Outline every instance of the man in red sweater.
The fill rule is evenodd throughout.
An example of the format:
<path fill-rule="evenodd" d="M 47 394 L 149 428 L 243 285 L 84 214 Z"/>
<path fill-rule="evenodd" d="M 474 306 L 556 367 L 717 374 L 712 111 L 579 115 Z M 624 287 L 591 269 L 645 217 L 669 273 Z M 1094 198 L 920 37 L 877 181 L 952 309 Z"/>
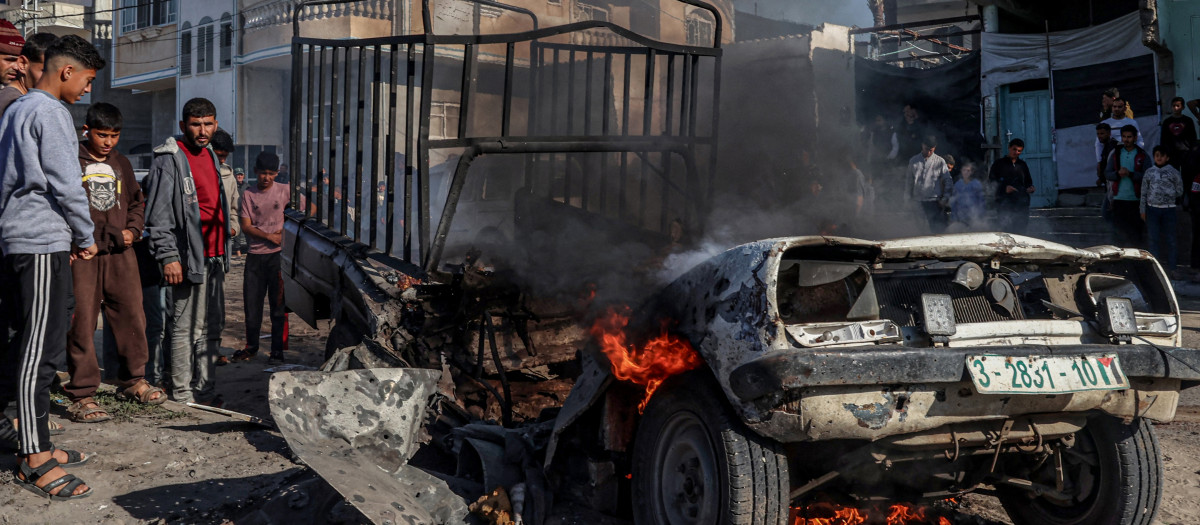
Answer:
<path fill-rule="evenodd" d="M 231 174 L 227 177 L 218 172 L 219 163 L 209 143 L 217 127 L 215 106 L 207 99 L 195 98 L 185 103 L 180 127 L 183 136 L 169 139 L 155 150 L 154 162 L 144 182 L 148 192 L 146 223 L 152 253 L 161 266 L 165 282 L 173 288 L 167 329 L 171 342 L 169 362 L 171 398 L 181 403 L 194 402 L 215 405 L 222 404 L 216 395 L 213 371 L 217 355 L 206 345 L 209 309 L 223 302 L 224 277 L 229 265 L 230 241 L 239 231 L 235 194 L 236 183 Z"/>

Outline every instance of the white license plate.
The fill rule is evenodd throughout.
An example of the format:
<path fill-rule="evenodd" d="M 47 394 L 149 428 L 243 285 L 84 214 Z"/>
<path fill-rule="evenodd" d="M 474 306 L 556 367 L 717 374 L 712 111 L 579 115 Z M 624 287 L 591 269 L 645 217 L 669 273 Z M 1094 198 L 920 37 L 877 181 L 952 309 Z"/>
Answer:
<path fill-rule="evenodd" d="M 1063 393 L 1098 390 L 1119 390 L 1129 388 L 1128 381 L 1121 368 L 1118 357 L 1114 354 L 1078 356 L 1039 356 L 1019 357 L 983 354 L 966 356 L 966 364 L 975 385 L 980 393 L 999 394 L 1022 394 Z"/>

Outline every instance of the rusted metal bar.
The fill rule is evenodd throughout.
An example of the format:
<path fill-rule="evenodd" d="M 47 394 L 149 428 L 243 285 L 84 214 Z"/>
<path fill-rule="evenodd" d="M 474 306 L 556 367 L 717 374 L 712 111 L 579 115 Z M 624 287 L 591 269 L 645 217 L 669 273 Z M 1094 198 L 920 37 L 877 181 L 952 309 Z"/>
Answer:
<path fill-rule="evenodd" d="M 316 205 L 316 219 L 324 220 L 324 214 L 327 209 L 326 202 L 328 190 L 324 185 L 325 162 L 324 151 L 321 147 L 321 141 L 328 135 L 325 126 L 325 90 L 326 78 L 325 74 L 326 46 L 320 46 L 317 74 L 318 94 L 316 102 L 317 124 L 314 133 L 313 147 L 316 152 L 316 165 L 314 185 L 316 189 L 315 201 Z"/>
<path fill-rule="evenodd" d="M 646 55 L 643 101 L 643 122 L 642 135 L 651 137 L 654 133 L 652 129 L 654 106 L 653 100 L 655 83 L 655 63 L 658 58 L 654 49 L 648 49 Z M 647 163 L 644 158 L 641 164 L 641 173 L 639 181 L 638 212 L 638 226 L 642 227 L 646 226 L 648 180 L 647 173 Z"/>
<path fill-rule="evenodd" d="M 354 133 L 355 153 L 355 165 L 352 171 L 354 175 L 352 182 L 354 187 L 354 206 L 357 211 L 357 217 L 354 221 L 354 226 L 351 237 L 356 241 L 361 241 L 362 226 L 364 222 L 363 217 L 365 209 L 362 199 L 364 153 L 363 148 L 363 139 L 366 101 L 365 96 L 366 82 L 362 81 L 366 74 L 366 55 L 368 48 L 360 47 L 358 51 L 358 89 L 355 97 L 357 108 L 356 128 Z M 370 226 L 373 220 L 369 217 L 366 222 Z"/>
<path fill-rule="evenodd" d="M 316 63 L 317 59 L 316 49 L 311 46 L 307 48 L 308 64 L 305 73 L 308 78 L 308 90 L 303 97 L 305 104 L 305 136 L 304 147 L 305 153 L 304 168 L 301 173 L 305 178 L 306 185 L 304 210 L 299 211 L 308 217 L 312 205 L 317 203 L 320 180 L 319 169 L 316 164 L 316 159 L 313 155 L 313 146 L 318 144 L 319 135 L 313 127 L 313 114 L 320 109 L 319 101 L 313 101 L 313 97 L 317 92 L 316 84 L 318 80 Z"/>
<path fill-rule="evenodd" d="M 629 132 L 631 73 L 631 54 L 627 53 L 624 56 L 624 88 L 622 96 L 623 103 L 622 110 L 621 134 L 624 138 L 629 136 Z M 628 171 L 628 153 L 622 151 L 618 184 L 618 217 L 624 219 L 627 205 L 627 195 L 626 190 Z"/>
<path fill-rule="evenodd" d="M 351 60 L 353 48 L 347 46 L 343 59 L 343 79 L 344 83 L 343 96 L 343 102 L 340 109 L 341 117 L 342 166 L 340 172 L 339 184 L 341 188 L 341 206 L 339 211 L 340 221 L 338 231 L 343 235 L 347 235 L 349 218 L 349 202 L 350 142 L 349 138 L 351 127 L 351 114 L 350 110 L 352 97 L 351 86 Z"/>
<path fill-rule="evenodd" d="M 612 86 L 608 79 L 612 78 L 613 53 L 604 53 L 604 78 L 602 90 L 602 100 L 601 135 L 607 136 L 611 133 L 610 114 L 612 109 L 613 93 Z M 601 154 L 600 168 L 601 172 L 600 181 L 600 200 L 599 204 L 601 213 L 607 213 L 607 197 L 609 192 L 608 177 L 608 165 L 609 155 Z"/>
<path fill-rule="evenodd" d="M 329 154 L 329 165 L 328 169 L 329 187 L 327 198 L 328 217 L 325 219 L 326 225 L 332 228 L 337 211 L 334 196 L 337 154 L 336 142 L 334 138 L 338 120 L 338 90 L 340 82 L 340 75 L 338 67 L 338 47 L 332 47 L 330 64 L 331 82 L 329 112 L 329 127 L 327 135 Z"/>
<path fill-rule="evenodd" d="M 675 54 L 667 54 L 666 65 L 667 72 L 666 85 L 664 96 L 666 106 L 664 120 L 664 135 L 670 135 L 672 130 L 674 105 L 675 73 Z M 671 172 L 671 157 L 667 155 L 662 159 L 664 184 L 661 198 L 660 231 L 668 232 L 670 192 L 667 191 Z M 683 194 L 681 197 L 686 200 L 688 196 Z"/>
<path fill-rule="evenodd" d="M 430 252 L 430 208 L 429 141 L 431 110 L 435 91 L 434 86 L 434 66 L 436 51 L 436 46 L 428 43 L 422 48 L 423 56 L 421 91 L 421 109 L 418 136 L 417 194 L 418 220 L 417 230 L 420 258 L 423 262 L 427 260 Z"/>
<path fill-rule="evenodd" d="M 397 135 L 396 130 L 398 96 L 397 91 L 397 80 L 399 65 L 399 48 L 394 43 L 391 47 L 389 73 L 390 77 L 388 103 L 388 128 L 386 136 L 385 171 L 386 183 L 385 212 L 385 253 L 393 256 L 394 240 L 394 221 L 396 168 L 395 161 Z"/>
<path fill-rule="evenodd" d="M 457 137 L 464 138 L 468 136 L 471 102 L 472 98 L 471 95 L 474 82 L 475 69 L 478 59 L 476 46 L 470 45 L 466 45 L 464 49 L 463 69 L 460 90 L 459 119 L 457 133 Z"/>
<path fill-rule="evenodd" d="M 402 221 L 403 225 L 403 260 L 410 262 L 414 261 L 412 249 L 412 222 L 413 208 L 414 156 L 413 151 L 414 139 L 412 135 L 414 128 L 414 117 L 417 113 L 415 76 L 416 66 L 416 44 L 409 44 L 407 52 L 406 95 L 405 127 L 403 134 L 405 142 L 404 149 L 405 158 L 404 185 L 403 192 L 404 200 Z"/>
<path fill-rule="evenodd" d="M 298 167 L 297 162 L 299 158 L 299 135 L 301 111 L 298 103 L 292 103 L 289 114 L 290 125 L 290 140 L 289 155 L 291 164 Z M 303 76 L 301 44 L 293 43 L 291 47 L 292 58 L 291 87 L 291 100 L 300 101 L 301 82 L 299 77 Z M 298 202 L 298 184 L 291 184 L 289 199 L 292 206 L 296 206 Z"/>
<path fill-rule="evenodd" d="M 381 58 L 382 50 L 381 46 L 375 46 L 374 51 L 372 95 L 372 134 L 370 155 L 371 159 L 371 182 L 369 188 L 370 201 L 369 228 L 369 246 L 377 247 L 377 235 L 379 228 L 378 220 L 379 214 L 379 204 L 380 160 L 380 151 L 381 115 L 380 106 L 381 96 L 380 91 L 382 78 L 381 71 Z"/>
<path fill-rule="evenodd" d="M 510 42 L 506 46 L 506 51 L 502 108 L 501 134 L 506 136 L 511 134 L 511 119 L 513 95 L 514 58 L 515 52 L 515 44 Z"/>

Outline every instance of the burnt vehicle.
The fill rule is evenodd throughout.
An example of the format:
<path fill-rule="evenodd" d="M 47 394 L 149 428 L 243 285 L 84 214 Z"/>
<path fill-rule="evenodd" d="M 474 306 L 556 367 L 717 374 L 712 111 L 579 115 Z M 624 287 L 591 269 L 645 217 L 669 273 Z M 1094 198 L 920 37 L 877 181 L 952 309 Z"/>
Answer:
<path fill-rule="evenodd" d="M 1084 250 L 1000 232 L 873 241 L 834 237 L 789 237 L 745 244 L 712 256 L 663 286 L 654 269 L 680 250 L 682 231 L 697 232 L 713 203 L 724 7 L 679 0 L 715 22 L 711 45 L 670 44 L 600 19 L 542 28 L 532 12 L 488 0 L 473 1 L 529 23 L 528 31 L 492 34 L 437 34 L 430 2 L 422 2 L 423 34 L 362 39 L 321 39 L 299 36 L 306 10 L 338 0 L 299 3 L 294 17 L 291 166 L 299 174 L 284 231 L 283 269 L 289 308 L 310 324 L 333 320 L 322 371 L 275 373 L 269 389 L 273 418 L 295 453 L 376 523 L 500 522 L 495 509 L 537 525 L 567 513 L 619 516 L 640 524 L 789 523 L 791 509 L 818 497 L 936 499 L 978 490 L 995 490 L 1017 523 L 1151 523 L 1162 493 L 1162 467 L 1151 421 L 1171 421 L 1184 382 L 1200 380 L 1197 352 L 1181 348 L 1179 307 L 1162 269 L 1147 253 L 1104 246 Z M 457 214 L 467 192 L 488 203 L 476 222 Z M 435 120 L 453 102 L 459 119 Z"/>

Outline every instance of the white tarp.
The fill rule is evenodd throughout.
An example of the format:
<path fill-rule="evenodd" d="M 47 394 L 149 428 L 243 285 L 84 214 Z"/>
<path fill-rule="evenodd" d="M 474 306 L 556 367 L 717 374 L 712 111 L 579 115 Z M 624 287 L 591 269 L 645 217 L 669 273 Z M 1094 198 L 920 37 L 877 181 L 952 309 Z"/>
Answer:
<path fill-rule="evenodd" d="M 1152 53 L 1141 42 L 1142 30 L 1139 14 L 1134 12 L 1106 23 L 1084 29 L 1049 33 L 1050 59 L 1055 70 L 1068 69 L 1135 57 Z M 981 33 L 981 91 L 984 96 L 994 95 L 999 86 L 1031 79 L 1048 78 L 1047 55 L 1047 39 L 1045 34 L 1007 34 Z"/>

